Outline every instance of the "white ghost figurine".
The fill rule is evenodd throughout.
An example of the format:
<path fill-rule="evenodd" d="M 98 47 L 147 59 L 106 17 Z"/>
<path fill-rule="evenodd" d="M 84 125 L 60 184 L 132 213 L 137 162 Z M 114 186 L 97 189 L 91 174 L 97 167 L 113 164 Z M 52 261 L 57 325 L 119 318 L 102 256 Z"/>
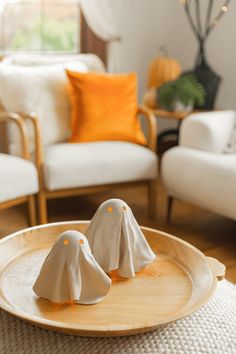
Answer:
<path fill-rule="evenodd" d="M 119 199 L 110 199 L 101 204 L 91 221 L 85 233 L 90 245 L 94 257 L 103 270 L 107 273 L 116 269 L 119 275 L 126 278 L 130 278 L 135 276 L 135 272 L 139 272 L 155 259 L 155 255 L 148 244 L 130 208 L 125 202 Z"/>
<path fill-rule="evenodd" d="M 34 292 L 40 297 L 50 300 L 56 303 L 63 303 L 74 302 L 82 304 L 94 304 L 103 300 L 110 288 L 111 284 L 111 280 L 94 259 L 88 241 L 84 235 L 77 231 L 66 231 L 59 236 L 45 260 L 38 277 L 33 287 Z"/>

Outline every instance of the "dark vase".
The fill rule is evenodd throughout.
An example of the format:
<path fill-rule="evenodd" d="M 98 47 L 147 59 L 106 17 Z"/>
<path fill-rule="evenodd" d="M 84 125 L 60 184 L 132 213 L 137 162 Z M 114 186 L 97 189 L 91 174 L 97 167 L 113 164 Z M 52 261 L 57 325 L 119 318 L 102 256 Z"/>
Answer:
<path fill-rule="evenodd" d="M 191 71 L 197 78 L 199 82 L 203 85 L 204 88 L 206 93 L 205 102 L 204 106 L 200 107 L 194 107 L 197 108 L 209 110 L 213 110 L 217 94 L 221 80 L 221 78 L 208 64 L 205 57 L 205 52 L 203 44 L 200 44 L 200 47 L 196 62 L 196 65 L 193 71 Z"/>

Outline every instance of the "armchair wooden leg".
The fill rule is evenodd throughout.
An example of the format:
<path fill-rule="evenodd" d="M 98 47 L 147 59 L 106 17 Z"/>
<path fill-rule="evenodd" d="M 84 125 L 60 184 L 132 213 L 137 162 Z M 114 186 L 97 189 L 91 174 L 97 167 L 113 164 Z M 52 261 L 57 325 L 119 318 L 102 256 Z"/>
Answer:
<path fill-rule="evenodd" d="M 30 226 L 35 226 L 37 224 L 36 215 L 35 201 L 35 197 L 31 195 L 31 196 L 28 197 L 28 208 L 29 218 L 29 222 Z"/>
<path fill-rule="evenodd" d="M 39 192 L 38 197 L 38 204 L 39 216 L 39 220 L 40 224 L 44 224 L 47 223 L 47 202 L 45 194 L 41 192 Z"/>
<path fill-rule="evenodd" d="M 170 223 L 171 221 L 171 217 L 172 209 L 174 198 L 171 196 L 168 197 L 167 206 L 167 223 Z"/>
<path fill-rule="evenodd" d="M 148 183 L 148 209 L 150 218 L 153 219 L 156 217 L 156 199 L 157 181 L 155 180 L 150 180 Z"/>

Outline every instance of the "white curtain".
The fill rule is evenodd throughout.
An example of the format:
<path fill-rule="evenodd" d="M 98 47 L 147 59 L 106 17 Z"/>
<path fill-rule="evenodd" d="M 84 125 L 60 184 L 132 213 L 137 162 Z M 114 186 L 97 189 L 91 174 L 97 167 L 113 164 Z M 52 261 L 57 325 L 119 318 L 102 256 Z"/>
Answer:
<path fill-rule="evenodd" d="M 111 0 L 79 0 L 80 2 L 81 9 L 88 25 L 95 34 L 100 38 L 108 43 L 108 71 L 115 71 L 116 67 L 117 47 L 120 37 L 117 27 L 112 8 Z"/>

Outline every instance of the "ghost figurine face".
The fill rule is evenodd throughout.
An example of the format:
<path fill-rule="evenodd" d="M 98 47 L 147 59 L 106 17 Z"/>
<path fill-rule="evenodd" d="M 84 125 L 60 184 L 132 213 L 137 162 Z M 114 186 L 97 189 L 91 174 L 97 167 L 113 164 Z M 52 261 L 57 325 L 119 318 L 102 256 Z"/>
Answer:
<path fill-rule="evenodd" d="M 111 284 L 111 280 L 105 273 L 95 260 L 92 254 L 87 240 L 84 235 L 77 231 L 66 231 L 59 236 L 45 260 L 38 277 L 33 287 L 34 292 L 40 297 L 51 300 L 56 303 L 63 303 L 74 302 L 82 304 L 92 304 L 100 302 L 105 297 L 109 290 Z"/>
<path fill-rule="evenodd" d="M 85 233 L 90 245 L 94 257 L 103 270 L 107 273 L 113 270 L 117 270 L 118 274 L 123 277 L 129 278 L 135 276 L 135 272 L 140 272 L 143 268 L 154 260 L 155 255 L 148 244 L 129 206 L 123 201 L 119 199 L 110 199 L 100 205 L 90 223 L 88 228 Z"/>

